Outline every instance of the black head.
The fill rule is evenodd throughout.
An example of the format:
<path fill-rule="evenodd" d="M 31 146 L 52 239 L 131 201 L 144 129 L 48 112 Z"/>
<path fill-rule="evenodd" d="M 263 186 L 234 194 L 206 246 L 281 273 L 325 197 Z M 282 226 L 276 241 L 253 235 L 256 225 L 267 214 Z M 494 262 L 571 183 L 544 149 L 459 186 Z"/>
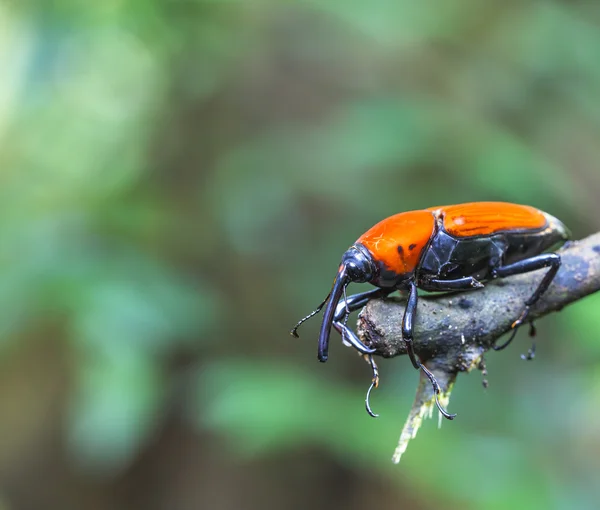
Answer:
<path fill-rule="evenodd" d="M 362 283 L 371 281 L 375 275 L 376 271 L 376 266 L 370 254 L 364 247 L 359 244 L 355 244 L 348 249 L 344 254 L 326 306 L 320 331 L 318 346 L 318 357 L 319 361 L 323 362 L 327 361 L 328 355 L 328 347 L 330 334 L 334 318 L 335 311 L 345 289 L 351 282 Z"/>
<path fill-rule="evenodd" d="M 340 265 L 346 268 L 346 276 L 348 283 L 351 282 L 362 283 L 371 281 L 375 275 L 376 267 L 371 254 L 361 244 L 355 244 L 348 249 L 344 254 Z"/>
<path fill-rule="evenodd" d="M 334 319 L 335 311 L 347 286 L 352 282 L 359 283 L 369 282 L 376 276 L 377 268 L 372 257 L 367 249 L 358 243 L 350 247 L 344 254 L 331 290 L 323 302 L 310 314 L 304 318 L 295 326 L 291 332 L 292 335 L 297 337 L 297 329 L 302 323 L 315 315 L 326 305 L 322 324 L 319 337 L 318 350 L 318 357 L 319 361 L 323 362 L 327 361 L 328 355 L 328 347 L 330 334 Z"/>

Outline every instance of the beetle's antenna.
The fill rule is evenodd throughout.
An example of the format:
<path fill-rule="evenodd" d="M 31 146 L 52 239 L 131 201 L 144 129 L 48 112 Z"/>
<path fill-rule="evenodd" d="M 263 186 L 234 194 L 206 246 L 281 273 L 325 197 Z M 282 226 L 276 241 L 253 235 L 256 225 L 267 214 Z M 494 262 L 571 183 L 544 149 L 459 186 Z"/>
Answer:
<path fill-rule="evenodd" d="M 301 324 L 303 323 L 314 316 L 319 313 L 326 303 L 329 298 L 331 293 L 329 293 L 320 305 L 313 311 L 308 315 L 300 320 L 290 332 L 290 334 L 296 338 L 299 338 L 297 331 Z"/>
<path fill-rule="evenodd" d="M 344 306 L 345 310 L 344 321 L 343 323 L 345 327 L 347 326 L 347 322 L 348 322 L 351 311 L 348 305 L 347 288 L 350 282 L 346 282 L 343 287 L 342 293 L 344 300 Z"/>
<path fill-rule="evenodd" d="M 429 379 L 432 385 L 434 392 L 436 404 L 440 412 L 446 419 L 452 420 L 458 415 L 448 413 L 443 407 L 439 401 L 439 395 L 441 391 L 439 384 L 436 379 L 432 372 L 431 372 L 420 362 L 420 367 Z"/>
<path fill-rule="evenodd" d="M 350 282 L 348 282 L 344 285 L 343 290 L 344 304 L 346 313 L 346 317 L 344 323 L 345 325 L 351 312 L 348 305 L 347 290 L 347 286 L 348 286 Z"/>
<path fill-rule="evenodd" d="M 348 300 L 346 290 L 349 283 L 346 283 L 343 287 L 342 293 L 344 300 L 344 305 L 345 311 L 343 323 L 344 328 L 342 330 L 341 334 L 343 343 L 344 342 L 345 344 L 347 340 L 349 344 L 352 344 L 347 339 L 347 324 L 351 312 L 348 306 Z"/>
<path fill-rule="evenodd" d="M 365 404 L 366 410 L 371 417 L 375 418 L 379 417 L 379 414 L 374 413 L 371 408 L 370 403 L 370 394 L 373 389 L 378 387 L 379 381 L 379 375 L 378 368 L 374 360 L 372 355 L 363 355 L 364 359 L 370 364 L 372 371 L 372 381 L 368 389 L 365 400 Z"/>

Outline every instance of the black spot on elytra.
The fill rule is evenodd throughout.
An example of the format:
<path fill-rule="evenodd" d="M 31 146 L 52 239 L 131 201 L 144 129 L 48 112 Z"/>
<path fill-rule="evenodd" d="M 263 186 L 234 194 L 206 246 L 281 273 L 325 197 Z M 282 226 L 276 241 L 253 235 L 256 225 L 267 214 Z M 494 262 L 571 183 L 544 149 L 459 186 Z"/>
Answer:
<path fill-rule="evenodd" d="M 409 246 L 409 250 L 411 251 L 415 248 L 416 248 L 417 245 L 415 244 L 410 244 Z"/>
<path fill-rule="evenodd" d="M 465 298 L 460 298 L 458 302 L 458 306 L 463 309 L 468 309 L 472 307 L 473 305 L 473 301 L 469 299 Z"/>
<path fill-rule="evenodd" d="M 402 246 L 400 245 L 398 245 L 397 250 L 401 258 L 402 257 L 403 259 L 404 255 L 404 251 Z"/>
<path fill-rule="evenodd" d="M 597 245 L 592 248 L 593 251 L 600 254 L 600 245 Z"/>

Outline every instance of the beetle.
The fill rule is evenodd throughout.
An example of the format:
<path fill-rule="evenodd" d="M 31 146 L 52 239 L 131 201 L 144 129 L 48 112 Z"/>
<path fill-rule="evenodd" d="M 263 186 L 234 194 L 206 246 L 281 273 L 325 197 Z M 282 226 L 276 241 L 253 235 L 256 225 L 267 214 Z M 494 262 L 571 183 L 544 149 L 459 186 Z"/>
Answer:
<path fill-rule="evenodd" d="M 437 397 L 440 389 L 433 375 L 423 364 L 413 349 L 413 333 L 418 301 L 418 288 L 427 291 L 465 291 L 483 287 L 483 282 L 546 268 L 546 272 L 530 297 L 525 301 L 522 313 L 512 325 L 513 332 L 507 341 L 493 349 L 500 350 L 508 346 L 514 337 L 519 326 L 526 321 L 530 309 L 546 291 L 559 270 L 561 259 L 559 254 L 548 251 L 565 243 L 571 237 L 568 228 L 557 218 L 531 206 L 500 202 L 472 202 L 463 204 L 440 206 L 396 214 L 381 221 L 368 230 L 344 253 L 330 292 L 316 310 L 298 322 L 290 333 L 297 337 L 298 326 L 325 308 L 318 341 L 318 360 L 323 362 L 327 361 L 331 328 L 336 329 L 345 341 L 363 354 L 368 355 L 374 373 L 373 382 L 367 394 L 367 410 L 374 416 L 369 407 L 368 396 L 373 385 L 377 385 L 377 369 L 371 357 L 375 350 L 366 346 L 346 324 L 349 313 L 362 307 L 371 299 L 385 297 L 397 290 L 408 291 L 407 305 L 402 322 L 402 333 L 408 356 L 415 368 L 423 370 L 433 385 L 438 408 L 448 420 L 455 417 L 442 408 Z M 347 297 L 346 288 L 351 282 L 372 284 L 377 288 Z"/>

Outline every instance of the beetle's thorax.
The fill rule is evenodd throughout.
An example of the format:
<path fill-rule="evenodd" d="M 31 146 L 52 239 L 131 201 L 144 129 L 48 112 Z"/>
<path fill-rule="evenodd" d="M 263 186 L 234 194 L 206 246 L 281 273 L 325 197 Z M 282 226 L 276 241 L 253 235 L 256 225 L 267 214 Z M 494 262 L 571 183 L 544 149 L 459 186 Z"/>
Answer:
<path fill-rule="evenodd" d="M 357 283 L 371 282 L 376 275 L 377 269 L 375 262 L 371 253 L 362 245 L 356 243 L 349 248 L 344 254 L 342 258 L 341 264 L 345 267 L 346 277 L 349 281 Z"/>
<path fill-rule="evenodd" d="M 359 283 L 363 283 L 367 282 L 382 288 L 394 288 L 401 287 L 403 283 L 414 278 L 414 272 L 407 272 L 399 274 L 392 270 L 381 260 L 377 260 L 373 255 L 366 247 L 359 243 L 355 243 L 343 255 L 341 264 L 345 267 L 346 277 L 350 282 Z"/>
<path fill-rule="evenodd" d="M 431 211 L 410 211 L 392 216 L 375 225 L 359 238 L 354 246 L 360 246 L 370 254 L 377 269 L 376 273 L 370 283 L 379 287 L 386 288 L 398 287 L 414 278 L 419 266 L 423 254 L 436 231 L 436 219 Z"/>

